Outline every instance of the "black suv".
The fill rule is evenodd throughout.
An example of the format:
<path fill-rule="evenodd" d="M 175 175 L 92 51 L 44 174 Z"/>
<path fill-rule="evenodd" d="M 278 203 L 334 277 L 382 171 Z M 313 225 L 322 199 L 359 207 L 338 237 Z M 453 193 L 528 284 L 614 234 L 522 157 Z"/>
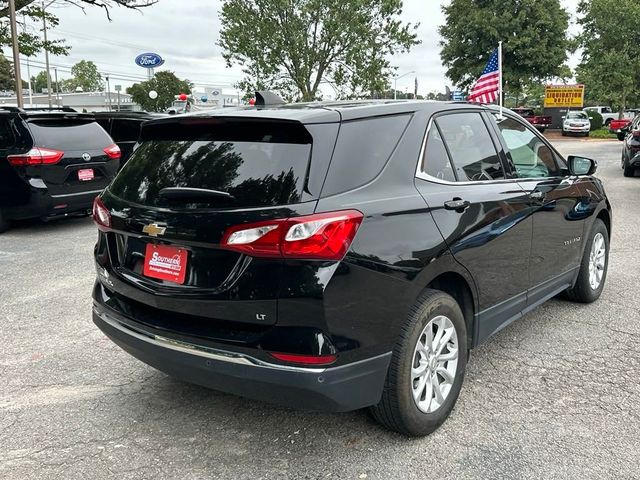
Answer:
<path fill-rule="evenodd" d="M 121 151 L 120 168 L 122 168 L 132 153 L 135 145 L 139 137 L 142 124 L 146 121 L 166 117 L 164 114 L 132 111 L 128 112 L 94 112 L 95 119 L 113 139 L 119 147 Z"/>
<path fill-rule="evenodd" d="M 636 170 L 640 170 L 640 115 L 637 115 L 630 124 L 622 129 L 621 133 L 618 134 L 618 139 L 624 142 L 622 151 L 621 164 L 623 171 L 624 177 L 634 177 Z"/>
<path fill-rule="evenodd" d="M 543 137 L 513 112 L 500 113 L 489 107 L 453 103 L 382 101 L 294 105 L 230 111 L 212 111 L 148 122 L 143 128 L 140 144 L 126 166 L 94 204 L 94 218 L 100 231 L 94 254 L 98 276 L 94 289 L 93 319 L 100 329 L 131 355 L 168 374 L 215 389 L 305 409 L 343 411 L 370 407 L 374 417 L 389 428 L 411 435 L 424 435 L 438 428 L 452 409 L 462 385 L 469 350 L 557 293 L 582 303 L 597 300 L 605 283 L 612 213 L 602 183 L 592 176 L 596 162 L 579 156 L 563 159 Z"/>
<path fill-rule="evenodd" d="M 13 107 L 0 107 L 0 232 L 7 230 L 10 220 L 34 218 L 48 219 L 83 212 L 90 212 L 94 198 L 112 181 L 119 166 L 120 150 L 103 128 L 95 122 L 93 115 L 82 114 L 70 109 L 32 110 Z"/>

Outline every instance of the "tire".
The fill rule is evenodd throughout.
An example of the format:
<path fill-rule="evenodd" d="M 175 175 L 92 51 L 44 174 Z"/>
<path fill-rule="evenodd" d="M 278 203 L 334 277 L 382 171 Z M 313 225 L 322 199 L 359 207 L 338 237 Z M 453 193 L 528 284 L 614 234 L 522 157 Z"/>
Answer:
<path fill-rule="evenodd" d="M 606 120 L 604 124 L 607 127 L 609 127 L 610 123 L 611 123 L 612 119 L 610 119 L 610 118 Z"/>
<path fill-rule="evenodd" d="M 375 420 L 387 428 L 408 436 L 424 436 L 433 432 L 446 420 L 456 403 L 463 381 L 468 356 L 466 324 L 460 306 L 450 295 L 440 291 L 427 289 L 421 295 L 411 310 L 402 328 L 399 340 L 394 348 L 381 400 L 378 405 L 371 407 L 370 411 Z M 453 336 L 446 344 L 442 354 L 427 362 L 432 356 L 426 340 L 428 335 L 437 337 L 438 333 L 443 326 L 448 335 L 452 326 L 457 338 L 455 343 Z M 445 386 L 440 391 L 442 400 L 438 400 L 430 378 L 435 378 L 437 383 Z M 422 367 L 423 376 L 413 377 L 413 366 Z M 414 391 L 419 392 L 418 396 L 423 410 L 418 407 L 418 401 L 414 399 Z M 437 362 L 437 358 L 453 357 L 454 347 L 457 354 L 455 359 L 451 358 Z M 446 370 L 447 375 L 441 376 L 442 369 Z M 421 386 L 420 379 L 426 380 Z M 421 350 L 417 351 L 419 342 Z M 451 377 L 448 383 L 446 377 Z"/>
<path fill-rule="evenodd" d="M 1 211 L 0 212 L 0 233 L 6 232 L 10 227 L 10 226 L 9 222 L 5 219 Z"/>
<path fill-rule="evenodd" d="M 563 130 L 562 131 L 562 136 L 567 136 L 567 132 Z"/>
<path fill-rule="evenodd" d="M 608 267 L 609 247 L 609 238 L 607 229 L 604 223 L 599 219 L 595 219 L 588 237 L 579 272 L 575 285 L 566 291 L 566 297 L 571 301 L 583 303 L 591 303 L 599 298 L 604 287 L 606 279 Z M 592 280 L 590 264 L 592 265 L 593 254 L 595 246 L 593 243 L 603 241 L 604 251 L 603 256 L 602 273 L 601 277 L 595 288 L 591 281 Z"/>
<path fill-rule="evenodd" d="M 624 141 L 625 137 L 626 136 L 622 133 L 618 133 L 617 135 L 617 139 L 620 141 Z"/>
<path fill-rule="evenodd" d="M 623 164 L 623 173 L 624 177 L 633 177 L 635 174 L 635 169 L 632 167 L 627 165 L 625 161 Z"/>
<path fill-rule="evenodd" d="M 539 128 L 538 130 L 541 134 L 545 132 L 546 128 Z"/>
<path fill-rule="evenodd" d="M 585 137 L 589 137 L 590 136 L 590 132 L 586 132 L 584 135 Z"/>

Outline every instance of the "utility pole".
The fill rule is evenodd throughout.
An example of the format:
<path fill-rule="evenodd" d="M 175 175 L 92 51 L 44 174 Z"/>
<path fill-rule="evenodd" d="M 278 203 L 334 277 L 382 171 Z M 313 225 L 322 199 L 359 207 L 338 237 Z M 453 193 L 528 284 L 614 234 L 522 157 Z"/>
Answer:
<path fill-rule="evenodd" d="M 48 42 L 47 35 L 46 16 L 45 9 L 52 4 L 56 0 L 53 0 L 45 6 L 44 0 L 42 3 L 42 7 L 43 19 L 42 17 L 44 40 L 45 58 L 46 72 L 47 82 L 48 104 L 49 108 L 53 107 L 52 106 L 51 85 L 50 68 L 49 61 Z"/>
<path fill-rule="evenodd" d="M 54 67 L 55 78 L 56 96 L 56 102 L 57 106 L 60 106 L 59 91 L 59 87 L 57 73 L 57 69 L 58 68 Z"/>
<path fill-rule="evenodd" d="M 22 91 L 22 80 L 20 70 L 18 35 L 16 21 L 15 0 L 9 0 L 10 22 L 12 41 L 14 66 L 15 82 L 15 86 L 17 105 L 21 109 L 24 105 Z"/>
<path fill-rule="evenodd" d="M 28 87 L 29 105 L 33 107 L 33 97 L 31 77 L 30 72 L 30 67 L 29 58 L 30 57 L 26 56 L 26 62 L 28 81 Z M 26 21 L 26 17 L 23 13 L 23 33 L 27 34 L 26 33 L 27 31 Z"/>
<path fill-rule="evenodd" d="M 109 75 L 107 74 L 105 75 L 107 86 L 107 92 L 108 110 L 110 111 L 112 110 L 111 105 L 110 85 L 109 80 Z"/>

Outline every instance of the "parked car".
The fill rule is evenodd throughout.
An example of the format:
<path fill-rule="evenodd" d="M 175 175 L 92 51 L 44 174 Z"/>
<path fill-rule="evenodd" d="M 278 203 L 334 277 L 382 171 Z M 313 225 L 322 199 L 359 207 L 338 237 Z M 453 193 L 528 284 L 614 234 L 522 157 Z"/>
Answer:
<path fill-rule="evenodd" d="M 342 412 L 369 407 L 374 417 L 387 428 L 418 437 L 434 431 L 449 415 L 461 389 L 469 351 L 546 300 L 561 293 L 578 302 L 594 302 L 600 295 L 606 280 L 612 212 L 593 160 L 571 155 L 566 161 L 537 131 L 512 112 L 474 104 L 409 101 L 356 101 L 278 107 L 267 105 L 230 112 L 217 110 L 150 121 L 143 126 L 139 146 L 115 180 L 94 202 L 94 218 L 99 230 L 95 253 L 97 279 L 93 293 L 93 322 L 129 354 L 172 376 L 227 392 L 304 409 Z"/>
<path fill-rule="evenodd" d="M 121 150 L 120 168 L 122 168 L 132 153 L 139 136 L 142 123 L 153 119 L 162 118 L 166 116 L 162 114 L 145 112 L 94 112 L 96 120 L 110 135 Z"/>
<path fill-rule="evenodd" d="M 640 169 L 640 114 L 634 118 L 631 124 L 624 128 L 622 141 L 624 142 L 622 152 L 622 158 L 621 163 L 623 171 L 625 177 L 634 177 L 636 170 Z"/>
<path fill-rule="evenodd" d="M 569 111 L 563 118 L 562 131 L 562 135 L 565 136 L 569 134 L 581 134 L 585 136 L 589 136 L 591 127 L 591 123 L 587 113 L 580 111 Z"/>
<path fill-rule="evenodd" d="M 624 118 L 626 119 L 612 120 L 609 125 L 609 132 L 617 135 L 618 140 L 624 140 L 625 135 L 628 130 L 629 125 L 631 124 L 632 120 Z"/>
<path fill-rule="evenodd" d="M 90 213 L 94 198 L 113 180 L 119 166 L 120 150 L 110 137 L 91 115 L 79 113 L 69 108 L 41 110 L 22 109 L 15 107 L 0 107 L 0 232 L 8 230 L 11 220 L 35 218 L 49 219 L 82 213 Z"/>
<path fill-rule="evenodd" d="M 513 111 L 521 116 L 535 127 L 541 133 L 545 131 L 545 129 L 550 127 L 552 123 L 552 116 L 543 116 L 535 115 L 534 109 L 521 107 L 513 109 Z"/>
<path fill-rule="evenodd" d="M 595 106 L 591 107 L 587 107 L 582 110 L 589 112 L 596 112 L 600 114 L 603 118 L 603 124 L 608 127 L 612 120 L 618 119 L 619 115 L 617 112 L 612 111 L 611 107 L 607 106 Z"/>

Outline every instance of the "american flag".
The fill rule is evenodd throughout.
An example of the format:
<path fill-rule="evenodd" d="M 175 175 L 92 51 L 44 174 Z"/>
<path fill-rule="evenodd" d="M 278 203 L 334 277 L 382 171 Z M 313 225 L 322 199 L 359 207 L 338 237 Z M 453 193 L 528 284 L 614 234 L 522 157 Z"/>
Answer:
<path fill-rule="evenodd" d="M 497 48 L 491 56 L 482 74 L 474 84 L 469 95 L 468 94 L 467 100 L 471 102 L 482 103 L 492 103 L 497 99 L 499 90 L 499 51 Z"/>

